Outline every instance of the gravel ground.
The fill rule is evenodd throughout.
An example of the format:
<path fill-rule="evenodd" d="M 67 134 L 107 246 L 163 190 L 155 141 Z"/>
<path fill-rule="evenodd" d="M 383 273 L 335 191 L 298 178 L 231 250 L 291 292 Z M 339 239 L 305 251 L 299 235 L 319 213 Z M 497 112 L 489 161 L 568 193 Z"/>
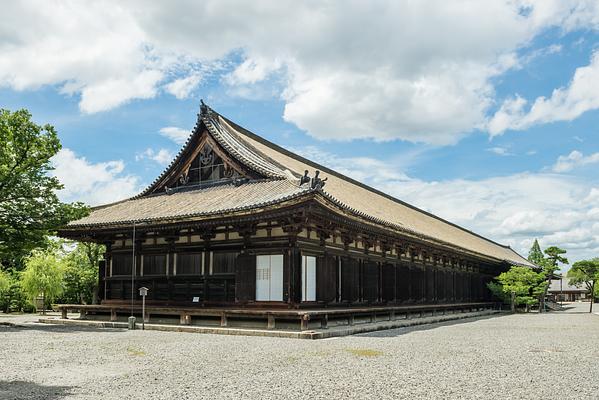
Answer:
<path fill-rule="evenodd" d="M 354 336 L 313 341 L 264 337 L 244 337 L 149 331 L 132 331 L 68 327 L 26 323 L 32 316 L 0 317 L 0 323 L 10 321 L 26 324 L 19 327 L 0 326 L 0 399 L 86 399 L 141 398 L 156 399 L 237 398 L 312 398 L 507 399 L 599 399 L 599 315 L 585 313 L 589 304 L 583 304 L 565 312 L 492 316 L 479 319 L 384 331 Z"/>

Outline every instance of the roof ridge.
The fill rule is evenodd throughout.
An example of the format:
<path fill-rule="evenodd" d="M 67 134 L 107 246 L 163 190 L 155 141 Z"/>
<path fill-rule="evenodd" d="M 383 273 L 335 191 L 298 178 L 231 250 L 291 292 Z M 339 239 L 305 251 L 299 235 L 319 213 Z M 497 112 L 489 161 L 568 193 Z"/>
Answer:
<path fill-rule="evenodd" d="M 256 149 L 248 143 L 239 143 L 239 139 L 228 133 L 232 141 L 242 145 L 248 149 L 256 158 L 253 160 L 245 156 L 237 149 L 228 142 L 216 125 L 220 125 L 219 121 L 215 121 L 211 118 L 215 116 L 226 119 L 210 108 L 201 99 L 200 111 L 197 115 L 197 120 L 186 141 L 180 148 L 176 155 L 158 177 L 153 180 L 148 186 L 139 193 L 122 201 L 137 199 L 151 193 L 152 188 L 164 178 L 168 173 L 180 160 L 190 145 L 193 138 L 202 133 L 199 129 L 203 123 L 217 142 L 228 152 L 244 164 L 248 164 L 247 167 L 257 172 L 270 178 L 275 178 L 282 179 L 287 178 L 285 171 L 278 164 Z M 265 163 L 263 159 L 268 159 L 269 163 Z"/>
<path fill-rule="evenodd" d="M 241 130 L 241 133 L 246 135 L 264 145 L 269 147 L 274 150 L 282 153 L 296 160 L 318 169 L 322 172 L 326 172 L 378 195 L 382 196 L 390 200 L 445 223 L 457 228 L 465 232 L 503 248 L 513 250 L 507 245 L 502 244 L 495 241 L 445 219 L 425 210 L 408 203 L 378 189 L 372 187 L 318 163 L 296 154 L 254 133 L 232 121 L 217 112 L 212 110 L 222 118 L 230 125 Z"/>
<path fill-rule="evenodd" d="M 212 116 L 215 115 L 220 117 L 220 115 L 210 110 L 209 112 L 202 114 L 201 118 L 206 127 L 218 143 L 227 151 L 241 162 L 257 172 L 270 177 L 285 178 L 286 176 L 280 165 L 269 158 L 250 144 L 242 141 L 235 135 L 223 128 L 219 120 L 213 120 Z M 243 150 L 247 151 L 250 155 L 243 154 Z"/>

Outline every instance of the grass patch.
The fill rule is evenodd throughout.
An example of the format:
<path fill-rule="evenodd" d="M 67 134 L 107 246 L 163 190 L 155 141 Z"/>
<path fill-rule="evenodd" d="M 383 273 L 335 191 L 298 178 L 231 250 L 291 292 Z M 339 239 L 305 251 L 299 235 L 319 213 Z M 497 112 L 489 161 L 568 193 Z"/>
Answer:
<path fill-rule="evenodd" d="M 378 350 L 368 349 L 345 349 L 349 352 L 356 356 L 365 357 L 377 357 L 383 355 L 383 352 Z"/>
<path fill-rule="evenodd" d="M 127 350 L 128 354 L 134 356 L 143 356 L 147 354 L 143 351 L 132 347 L 128 347 Z"/>

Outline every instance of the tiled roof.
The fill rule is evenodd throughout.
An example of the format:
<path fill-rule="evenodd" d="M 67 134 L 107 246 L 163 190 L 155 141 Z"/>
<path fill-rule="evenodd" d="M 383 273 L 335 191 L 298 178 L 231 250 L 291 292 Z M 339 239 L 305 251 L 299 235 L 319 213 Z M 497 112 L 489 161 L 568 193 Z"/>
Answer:
<path fill-rule="evenodd" d="M 424 236 L 445 243 L 511 263 L 520 265 L 533 266 L 530 262 L 510 248 L 499 244 L 426 212 L 352 179 L 309 160 L 305 159 L 262 138 L 252 133 L 219 115 L 215 114 L 212 124 L 220 126 L 220 130 L 245 142 L 265 156 L 283 166 L 297 176 L 301 176 L 305 170 L 312 172 L 320 169 L 322 178 L 328 178 L 323 192 L 337 202 L 359 214 L 378 222 L 383 222 Z"/>
<path fill-rule="evenodd" d="M 130 224 L 134 222 L 146 222 L 168 220 L 177 220 L 193 217 L 198 217 L 254 209 L 296 198 L 309 192 L 308 186 L 300 187 L 289 180 L 276 180 L 251 181 L 238 185 L 231 183 L 213 186 L 200 189 L 175 192 L 171 194 L 161 194 L 131 199 L 95 209 L 89 216 L 73 222 L 69 224 L 69 228 L 108 225 Z"/>
<path fill-rule="evenodd" d="M 561 291 L 566 291 L 571 292 L 573 291 L 578 292 L 585 293 L 589 292 L 586 286 L 582 285 L 578 287 L 573 285 L 569 285 L 567 277 L 562 279 L 553 279 L 548 290 L 550 292 L 555 292 L 559 293 Z"/>
<path fill-rule="evenodd" d="M 211 112 L 207 115 L 203 115 L 202 119 L 211 134 L 232 156 L 243 164 L 255 171 L 267 177 L 274 178 L 286 178 L 287 176 L 282 167 L 258 152 L 246 142 L 242 140 L 236 135 L 232 135 L 227 130 L 223 129 L 223 125 L 219 121 L 219 116 Z"/>
<path fill-rule="evenodd" d="M 192 137 L 202 134 L 201 125 L 205 126 L 216 141 L 238 161 L 265 177 L 264 181 L 250 182 L 237 186 L 231 184 L 167 194 L 150 195 L 155 184 L 175 166 L 177 161 L 185 154 L 192 142 L 190 138 L 169 167 L 149 188 L 135 198 L 94 210 L 89 216 L 70 224 L 71 227 L 147 221 L 209 215 L 232 211 L 256 208 L 302 195 L 310 191 L 309 185 L 299 186 L 299 179 L 307 169 L 311 174 L 320 169 L 322 178 L 328 178 L 321 194 L 341 207 L 356 215 L 379 224 L 415 234 L 425 239 L 452 246 L 514 264 L 532 266 L 530 262 L 508 247 L 499 244 L 417 208 L 309 160 L 305 159 L 261 138 L 209 109 L 201 115 Z"/>

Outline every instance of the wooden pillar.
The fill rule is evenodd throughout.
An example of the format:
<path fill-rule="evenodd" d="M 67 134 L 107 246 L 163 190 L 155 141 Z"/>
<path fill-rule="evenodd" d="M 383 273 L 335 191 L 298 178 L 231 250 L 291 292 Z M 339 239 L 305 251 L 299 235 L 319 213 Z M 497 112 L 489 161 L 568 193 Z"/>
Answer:
<path fill-rule="evenodd" d="M 104 268 L 104 274 L 103 278 L 99 283 L 99 291 L 103 291 L 103 295 L 100 296 L 101 302 L 107 299 L 108 286 L 107 277 L 111 276 L 111 261 L 112 257 L 111 252 L 112 241 L 106 241 L 104 243 L 106 250 L 104 256 L 105 267 Z"/>
<path fill-rule="evenodd" d="M 222 327 L 227 327 L 228 325 L 227 317 L 226 313 L 222 312 L 221 314 L 221 318 L 220 325 Z"/>
<path fill-rule="evenodd" d="M 301 324 L 300 328 L 302 331 L 310 329 L 309 328 L 310 314 L 303 314 L 301 318 Z"/>
<path fill-rule="evenodd" d="M 328 314 L 325 314 L 321 319 L 321 328 L 324 329 L 328 329 Z"/>
<path fill-rule="evenodd" d="M 288 303 L 296 305 L 301 303 L 302 290 L 301 283 L 301 253 L 298 247 L 294 243 L 293 247 L 289 248 L 287 254 L 289 269 L 289 298 Z"/>
<path fill-rule="evenodd" d="M 190 325 L 191 323 L 191 316 L 187 313 L 181 313 L 180 316 L 180 324 L 183 325 Z"/>

